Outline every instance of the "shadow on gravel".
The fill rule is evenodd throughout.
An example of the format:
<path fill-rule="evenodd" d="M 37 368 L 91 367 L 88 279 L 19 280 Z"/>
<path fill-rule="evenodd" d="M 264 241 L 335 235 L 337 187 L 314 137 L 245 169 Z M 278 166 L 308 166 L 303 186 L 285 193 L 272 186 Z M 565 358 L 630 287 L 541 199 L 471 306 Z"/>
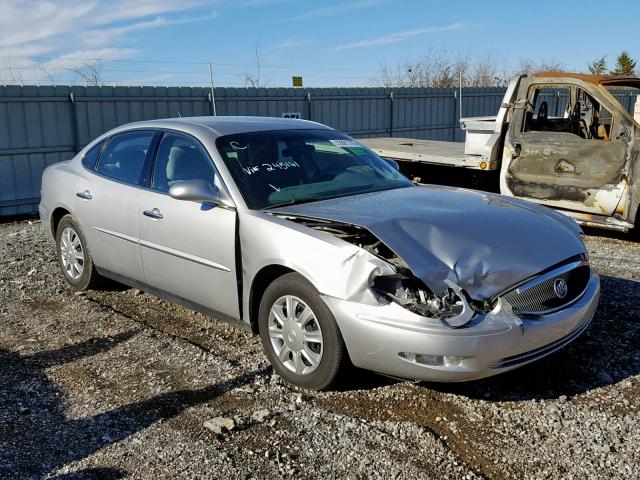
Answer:
<path fill-rule="evenodd" d="M 404 381 L 370 371 L 350 366 L 341 376 L 337 385 L 336 385 L 331 389 L 338 392 L 346 392 L 360 390 L 368 390 L 391 385 Z"/>
<path fill-rule="evenodd" d="M 105 468 L 90 468 L 84 470 L 67 474 L 51 477 L 56 480 L 118 480 L 127 477 L 127 472 L 119 469 Z"/>
<path fill-rule="evenodd" d="M 38 215 L 34 214 L 19 214 L 21 215 L 5 216 L 0 216 L 0 225 L 29 220 L 34 221 L 39 220 Z"/>
<path fill-rule="evenodd" d="M 98 338 L 56 350 L 41 352 L 28 356 L 0 349 L 0 444 L 0 478 L 42 477 L 51 474 L 68 463 L 80 460 L 105 447 L 144 429 L 158 420 L 174 417 L 188 408 L 211 400 L 231 389 L 250 382 L 264 370 L 254 371 L 225 382 L 196 390 L 183 390 L 162 394 L 143 401 L 122 406 L 89 418 L 75 419 L 66 419 L 63 395 L 45 373 L 46 368 L 94 355 L 108 350 L 132 337 L 137 331 L 129 331 L 110 338 Z M 89 469 L 58 477 L 66 479 L 117 479 L 125 477 L 127 472 L 116 469 Z"/>
<path fill-rule="evenodd" d="M 640 374 L 640 282 L 621 278 L 601 275 L 602 287 L 600 303 L 592 324 L 584 334 L 568 346 L 549 356 L 519 369 L 487 379 L 467 383 L 451 384 L 422 384 L 427 388 L 490 401 L 505 401 L 558 398 L 563 395 L 572 396 Z"/>
<path fill-rule="evenodd" d="M 621 240 L 631 242 L 637 242 L 640 238 L 638 232 L 632 231 L 626 232 L 621 232 L 599 228 L 583 226 L 581 227 L 586 235 L 603 238 L 608 238 Z"/>

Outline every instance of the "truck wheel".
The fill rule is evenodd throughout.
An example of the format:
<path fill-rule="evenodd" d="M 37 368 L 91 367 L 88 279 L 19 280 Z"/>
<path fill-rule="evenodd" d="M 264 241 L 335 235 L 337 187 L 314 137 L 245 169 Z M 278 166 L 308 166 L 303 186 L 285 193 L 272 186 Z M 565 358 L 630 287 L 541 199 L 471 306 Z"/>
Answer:
<path fill-rule="evenodd" d="M 81 228 L 72 216 L 68 214 L 61 219 L 56 230 L 56 253 L 57 259 L 65 280 L 73 289 L 77 291 L 95 287 L 98 282 L 100 277 L 96 270 L 88 249 L 88 243 Z"/>
<path fill-rule="evenodd" d="M 276 372 L 288 382 L 299 387 L 315 390 L 326 390 L 335 382 L 341 369 L 346 362 L 346 353 L 343 339 L 332 313 L 319 296 L 315 288 L 303 277 L 296 273 L 289 273 L 275 280 L 266 290 L 261 300 L 258 319 L 260 336 L 267 357 Z"/>

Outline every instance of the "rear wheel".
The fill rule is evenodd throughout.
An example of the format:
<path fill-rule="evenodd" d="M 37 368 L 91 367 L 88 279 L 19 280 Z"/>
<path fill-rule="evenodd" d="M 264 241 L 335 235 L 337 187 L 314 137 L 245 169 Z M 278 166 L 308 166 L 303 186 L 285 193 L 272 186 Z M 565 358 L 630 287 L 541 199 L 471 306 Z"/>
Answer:
<path fill-rule="evenodd" d="M 94 287 L 98 282 L 100 277 L 96 270 L 89 252 L 87 241 L 80 227 L 71 215 L 65 215 L 59 222 L 56 232 L 56 251 L 58 262 L 66 282 L 75 290 L 83 290 Z"/>
<path fill-rule="evenodd" d="M 333 384 L 347 359 L 343 340 L 332 313 L 309 282 L 297 273 L 289 273 L 275 280 L 266 290 L 261 301 L 259 313 L 259 327 L 262 343 L 267 356 L 275 371 L 288 382 L 300 387 L 316 390 L 327 389 Z"/>

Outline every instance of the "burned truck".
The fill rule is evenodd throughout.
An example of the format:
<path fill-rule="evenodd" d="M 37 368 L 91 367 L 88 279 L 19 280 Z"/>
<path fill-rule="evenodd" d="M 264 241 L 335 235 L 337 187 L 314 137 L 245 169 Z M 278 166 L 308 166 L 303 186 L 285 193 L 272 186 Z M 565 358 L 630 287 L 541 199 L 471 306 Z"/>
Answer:
<path fill-rule="evenodd" d="M 622 105 L 619 99 L 635 100 L 640 92 L 640 78 L 624 76 L 604 76 L 557 72 L 541 72 L 531 76 L 519 75 L 511 80 L 498 113 L 495 117 L 462 118 L 459 123 L 466 132 L 465 143 L 416 140 L 401 138 L 382 138 L 362 139 L 362 143 L 383 157 L 393 159 L 402 166 L 421 164 L 463 168 L 495 180 L 500 193 L 549 206 L 573 218 L 580 224 L 625 232 L 639 223 L 640 183 L 637 178 L 640 125 L 628 108 Z"/>

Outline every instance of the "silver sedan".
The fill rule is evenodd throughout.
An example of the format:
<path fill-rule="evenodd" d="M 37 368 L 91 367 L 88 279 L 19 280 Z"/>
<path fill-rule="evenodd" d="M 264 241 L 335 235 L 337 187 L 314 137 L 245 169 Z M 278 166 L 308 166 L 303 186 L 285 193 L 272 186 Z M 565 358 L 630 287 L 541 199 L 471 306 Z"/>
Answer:
<path fill-rule="evenodd" d="M 590 266 L 579 228 L 572 220 L 544 207 L 483 192 L 412 184 L 396 168 L 348 136 L 323 125 L 302 120 L 249 117 L 206 117 L 146 121 L 121 126 L 100 136 L 69 161 L 49 166 L 43 175 L 40 213 L 46 233 L 55 241 L 57 256 L 65 280 L 74 290 L 88 289 L 107 277 L 259 332 L 267 357 L 277 373 L 295 385 L 316 390 L 330 387 L 346 363 L 396 377 L 437 381 L 463 381 L 497 374 L 537 360 L 572 341 L 589 326 L 599 299 L 599 277 Z"/>

